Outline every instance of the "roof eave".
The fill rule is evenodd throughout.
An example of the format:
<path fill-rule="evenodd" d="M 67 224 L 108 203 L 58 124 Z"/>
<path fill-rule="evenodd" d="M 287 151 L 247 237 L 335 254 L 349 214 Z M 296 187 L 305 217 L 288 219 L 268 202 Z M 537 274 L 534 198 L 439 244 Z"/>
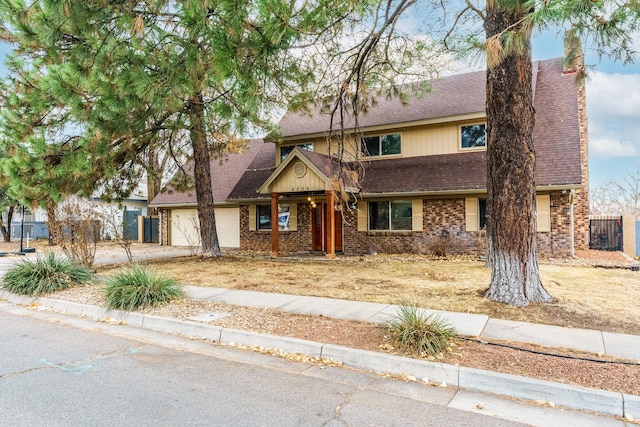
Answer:
<path fill-rule="evenodd" d="M 400 197 L 440 196 L 453 195 L 465 195 L 486 194 L 486 188 L 466 188 L 468 189 L 444 190 L 418 191 L 398 192 L 384 192 L 380 193 L 362 192 L 360 193 L 362 198 Z M 536 186 L 536 192 L 547 192 L 577 189 L 582 188 L 581 184 L 570 183 L 572 184 L 557 184 Z"/>
<path fill-rule="evenodd" d="M 571 190 L 578 189 L 582 188 L 582 184 L 578 183 L 568 183 L 566 184 L 556 184 L 536 186 L 536 190 L 539 191 L 554 191 Z"/>
<path fill-rule="evenodd" d="M 164 209 L 171 208 L 197 208 L 197 202 L 173 202 L 169 203 L 165 203 L 149 204 L 149 207 Z M 232 199 L 226 199 L 222 201 L 214 201 L 214 206 L 225 206 L 236 205 L 239 203 Z"/>
<path fill-rule="evenodd" d="M 264 183 L 258 188 L 257 193 L 262 194 L 270 194 L 270 188 L 275 180 L 277 179 L 287 166 L 293 162 L 294 158 L 305 164 L 308 168 L 325 182 L 326 186 L 329 179 L 324 172 L 319 169 L 301 153 L 299 149 L 296 146 L 287 157 L 274 171 Z"/>
<path fill-rule="evenodd" d="M 486 119 L 486 111 L 467 113 L 463 114 L 443 117 L 436 117 L 398 123 L 390 123 L 371 126 L 363 126 L 358 130 L 363 133 L 382 131 L 387 131 L 390 129 L 400 129 L 437 124 L 473 120 Z M 283 136 L 280 141 L 285 142 L 303 139 L 309 139 L 326 138 L 330 132 L 323 131 L 305 134 L 299 134 Z M 354 132 L 354 128 L 348 128 L 344 131 L 348 133 Z M 274 142 L 272 139 L 265 138 L 264 142 Z"/>

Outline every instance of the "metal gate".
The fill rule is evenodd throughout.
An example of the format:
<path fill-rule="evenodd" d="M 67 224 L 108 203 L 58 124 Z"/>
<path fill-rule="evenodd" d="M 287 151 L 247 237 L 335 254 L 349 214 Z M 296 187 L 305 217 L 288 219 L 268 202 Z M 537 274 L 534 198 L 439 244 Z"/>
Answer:
<path fill-rule="evenodd" d="M 143 221 L 144 229 L 144 243 L 159 243 L 159 218 L 155 217 L 144 217 L 144 223 Z"/>
<path fill-rule="evenodd" d="M 622 217 L 608 217 L 606 218 L 600 218 L 590 219 L 590 236 L 589 249 L 609 251 L 622 251 L 623 235 Z"/>
<path fill-rule="evenodd" d="M 138 216 L 142 214 L 140 210 L 126 210 L 126 208 L 123 212 L 123 236 L 125 240 L 134 241 L 138 241 Z"/>

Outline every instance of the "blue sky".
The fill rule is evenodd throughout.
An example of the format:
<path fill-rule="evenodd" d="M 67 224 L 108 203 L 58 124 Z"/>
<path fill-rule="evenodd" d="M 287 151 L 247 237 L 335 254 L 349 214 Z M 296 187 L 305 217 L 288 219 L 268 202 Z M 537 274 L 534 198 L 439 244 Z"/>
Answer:
<path fill-rule="evenodd" d="M 589 149 L 590 187 L 601 186 L 610 180 L 621 181 L 627 174 L 640 169 L 640 56 L 635 63 L 627 66 L 607 60 L 601 60 L 590 49 L 585 49 L 585 63 L 594 67 L 587 82 L 587 102 L 589 133 Z M 548 32 L 540 36 L 534 37 L 533 46 L 533 60 L 541 60 L 563 56 L 563 38 L 554 32 Z M 0 43 L 0 76 L 5 75 L 4 58 L 9 49 L 8 45 Z M 636 40 L 636 50 L 640 50 L 640 40 Z"/>

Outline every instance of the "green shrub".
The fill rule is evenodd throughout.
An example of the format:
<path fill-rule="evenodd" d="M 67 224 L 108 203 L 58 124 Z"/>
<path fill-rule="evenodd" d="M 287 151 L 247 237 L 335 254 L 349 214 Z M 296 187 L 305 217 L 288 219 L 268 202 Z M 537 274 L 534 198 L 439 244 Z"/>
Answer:
<path fill-rule="evenodd" d="M 176 298 L 183 296 L 182 286 L 178 284 L 175 280 L 170 278 L 159 276 L 152 270 L 140 265 L 136 264 L 119 273 L 113 278 L 108 280 L 106 289 L 107 299 L 107 305 L 109 309 L 116 309 L 131 310 L 135 308 L 142 308 L 156 306 Z"/>
<path fill-rule="evenodd" d="M 397 348 L 408 353 L 415 354 L 421 356 L 435 356 L 443 352 L 450 347 L 450 342 L 456 333 L 455 329 L 445 320 L 441 319 L 439 315 L 427 315 L 418 308 L 416 304 L 404 304 L 399 307 L 398 313 L 391 319 L 387 322 L 387 326 L 390 338 Z"/>
<path fill-rule="evenodd" d="M 51 293 L 71 287 L 83 284 L 93 279 L 94 275 L 89 269 L 77 265 L 65 258 L 56 257 L 54 253 L 50 253 L 45 257 L 39 257 L 34 261 L 26 259 L 19 262 L 6 273 L 2 281 L 2 287 L 11 292 L 24 295 L 39 295 Z"/>

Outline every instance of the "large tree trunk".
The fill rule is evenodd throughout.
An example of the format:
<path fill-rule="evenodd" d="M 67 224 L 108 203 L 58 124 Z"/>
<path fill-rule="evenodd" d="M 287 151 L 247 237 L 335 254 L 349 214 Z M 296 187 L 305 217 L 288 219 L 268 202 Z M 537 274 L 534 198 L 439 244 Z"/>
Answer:
<path fill-rule="evenodd" d="M 14 211 L 14 207 L 10 206 L 7 213 L 7 224 L 2 223 L 2 219 L 0 217 L 0 231 L 3 235 L 4 241 L 8 243 L 11 241 L 11 227 L 12 219 Z"/>
<path fill-rule="evenodd" d="M 163 172 L 159 169 L 158 160 L 158 156 L 157 152 L 153 146 L 150 146 L 148 150 L 147 177 L 147 199 L 150 203 L 160 191 L 160 177 Z M 150 207 L 148 210 L 148 215 L 157 215 L 158 209 L 154 207 Z"/>
<path fill-rule="evenodd" d="M 533 103 L 530 33 L 523 36 L 526 41 L 523 51 L 509 54 L 496 65 L 488 67 L 487 76 L 487 249 L 488 263 L 492 269 L 492 279 L 485 296 L 491 300 L 521 307 L 538 302 L 551 302 L 552 298 L 542 285 L 539 273 L 536 238 L 535 197 L 535 156 L 533 142 L 535 115 Z M 487 39 L 513 25 L 518 29 L 517 24 L 524 15 L 524 11 L 520 8 L 505 11 L 505 6 L 497 6 L 495 2 L 487 2 L 487 14 L 485 24 Z"/>
<path fill-rule="evenodd" d="M 62 234 L 62 229 L 61 225 L 57 219 L 55 210 L 56 204 L 52 200 L 48 200 L 46 205 L 47 219 L 47 225 L 49 232 L 49 245 L 51 246 L 59 244 L 61 242 Z"/>
<path fill-rule="evenodd" d="M 202 253 L 209 256 L 218 256 L 222 255 L 217 234 L 214 207 L 214 202 L 212 190 L 210 166 L 210 155 L 206 138 L 204 120 L 205 120 L 203 100 L 201 94 L 196 94 L 192 99 L 190 105 L 190 138 L 193 149 L 194 163 L 194 176 L 201 241 Z"/>

